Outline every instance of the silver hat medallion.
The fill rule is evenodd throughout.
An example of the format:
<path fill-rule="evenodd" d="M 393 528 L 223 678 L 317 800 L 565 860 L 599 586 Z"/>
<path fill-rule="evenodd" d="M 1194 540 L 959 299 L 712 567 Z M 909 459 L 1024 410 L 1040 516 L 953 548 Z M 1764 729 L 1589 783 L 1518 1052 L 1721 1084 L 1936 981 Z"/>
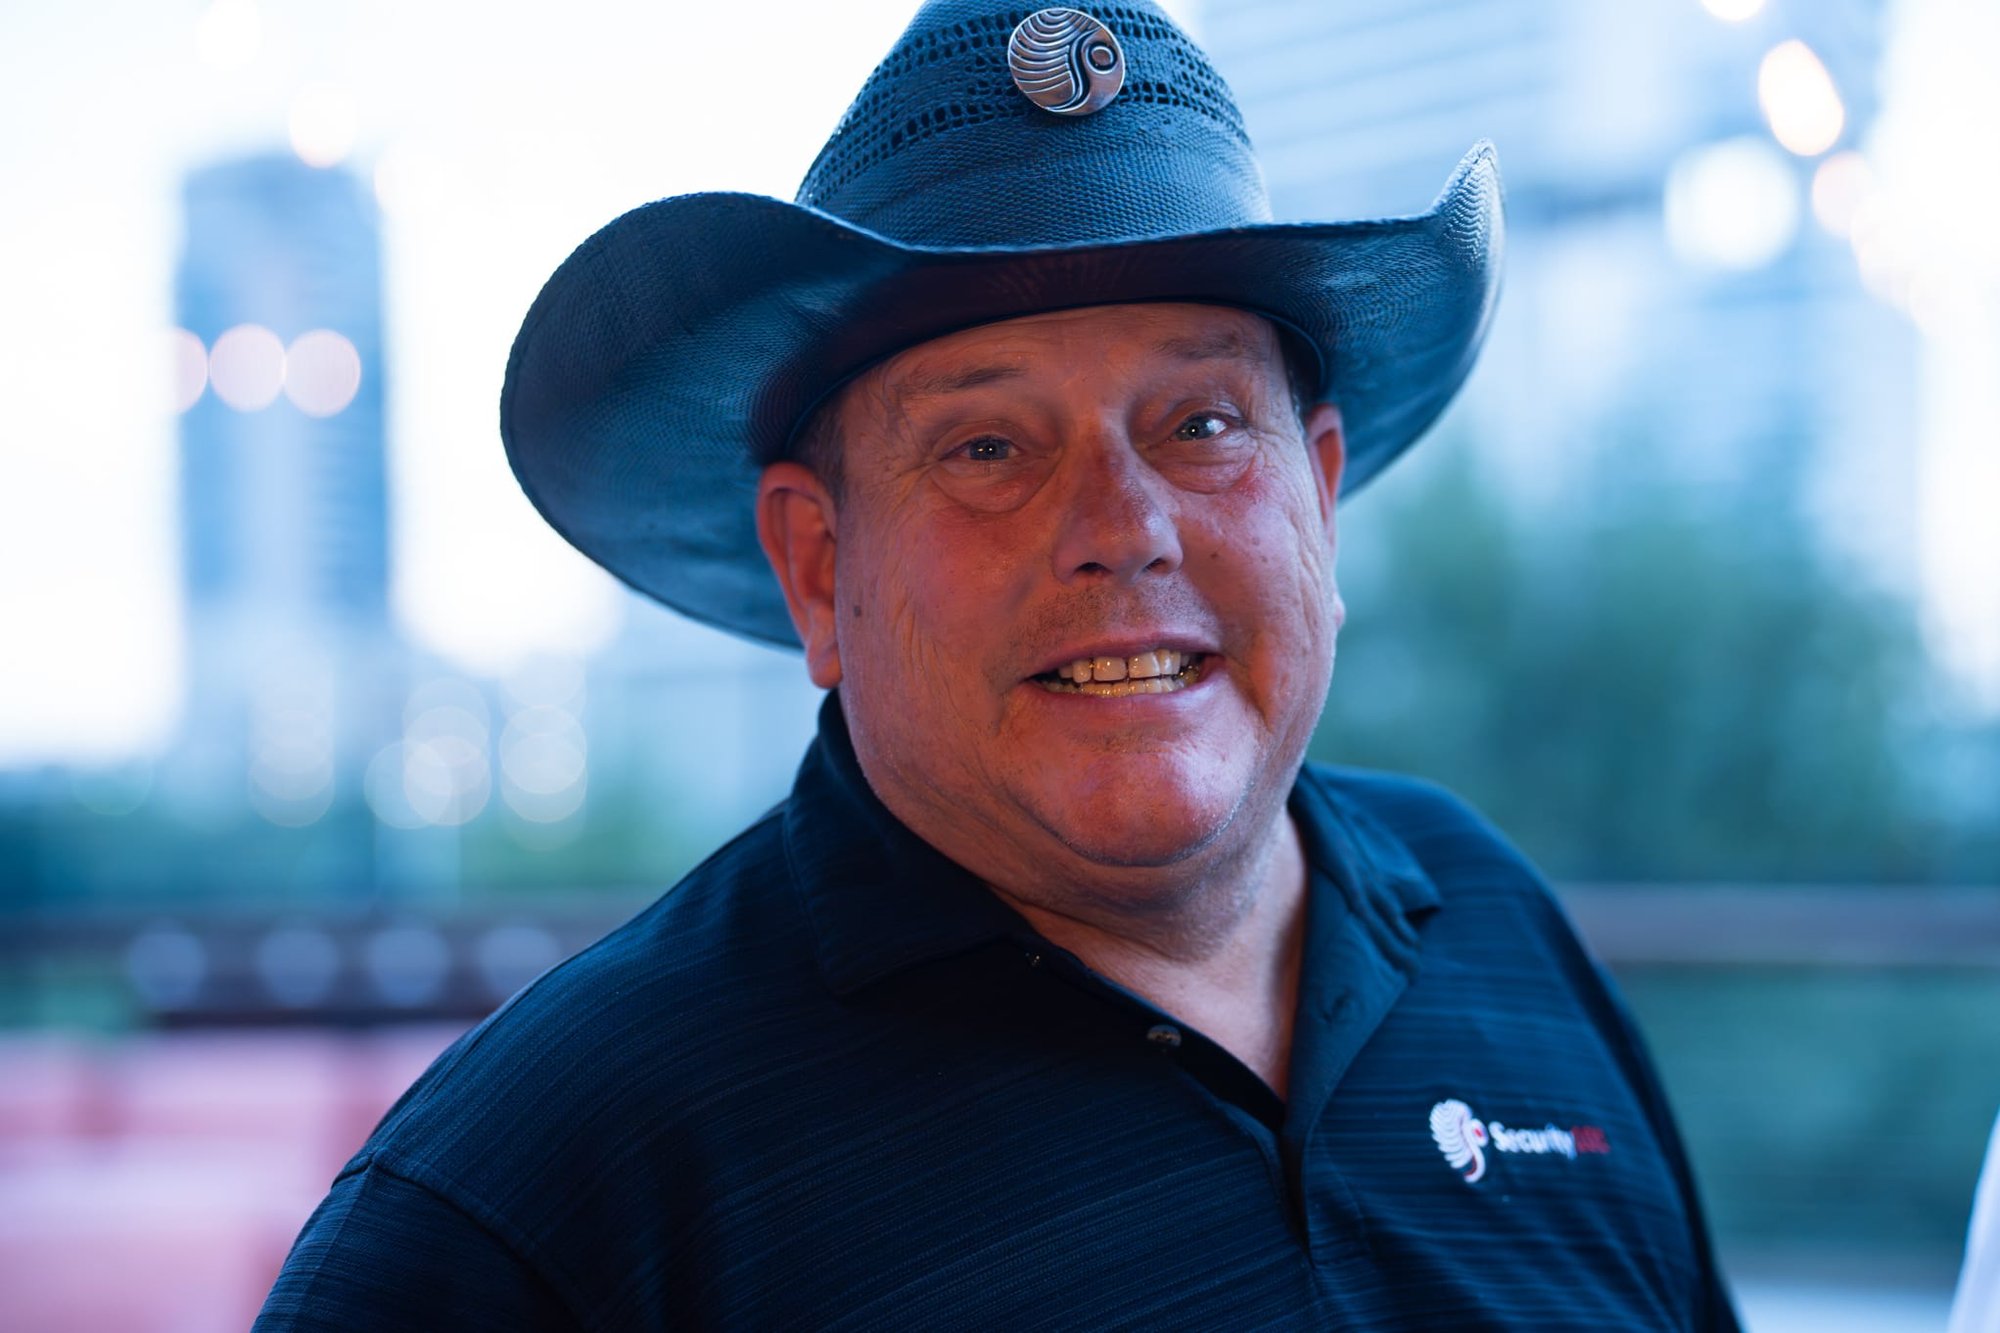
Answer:
<path fill-rule="evenodd" d="M 1082 116 L 1099 111 L 1116 97 L 1124 82 L 1126 59 L 1113 33 L 1094 17 L 1073 8 L 1046 8 L 1032 13 L 1014 28 L 1008 44 L 1008 64 L 1015 84 L 1033 104 L 1057 115 Z"/>

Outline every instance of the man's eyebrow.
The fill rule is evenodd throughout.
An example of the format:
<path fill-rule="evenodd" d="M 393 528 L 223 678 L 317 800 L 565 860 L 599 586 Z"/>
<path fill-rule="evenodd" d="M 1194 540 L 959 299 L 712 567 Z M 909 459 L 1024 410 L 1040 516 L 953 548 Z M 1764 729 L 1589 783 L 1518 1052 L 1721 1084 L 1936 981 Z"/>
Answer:
<path fill-rule="evenodd" d="M 903 377 L 895 392 L 897 397 L 905 402 L 955 393 L 1022 376 L 1026 372 L 1018 365 L 993 364 L 949 371 L 914 371 Z"/>
<path fill-rule="evenodd" d="M 993 364 L 946 371 L 914 370 L 903 376 L 894 393 L 901 401 L 908 402 L 960 392 L 1023 376 L 1025 372 L 1021 365 Z M 1153 346 L 1157 354 L 1187 361 L 1230 360 L 1261 362 L 1267 351 L 1261 341 L 1231 328 L 1198 335 L 1167 337 Z"/>
<path fill-rule="evenodd" d="M 1261 340 L 1252 339 L 1239 330 L 1225 329 L 1199 335 L 1169 337 L 1154 345 L 1158 354 L 1190 361 L 1223 360 L 1261 361 L 1268 352 Z"/>

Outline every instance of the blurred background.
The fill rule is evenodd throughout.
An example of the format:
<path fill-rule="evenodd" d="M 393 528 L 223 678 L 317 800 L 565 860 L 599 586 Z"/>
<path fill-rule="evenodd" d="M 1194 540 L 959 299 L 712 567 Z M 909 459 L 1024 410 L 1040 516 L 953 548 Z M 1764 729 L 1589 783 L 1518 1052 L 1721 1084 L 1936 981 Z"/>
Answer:
<path fill-rule="evenodd" d="M 542 280 L 594 228 L 651 197 L 720 187 L 788 196 L 910 4 L 482 3 L 115 0 L 0 9 L 0 829 L 0 1327 L 200 1331 L 247 1325 L 300 1223 L 380 1112 L 445 1042 L 538 972 L 611 928 L 784 793 L 817 703 L 797 658 L 734 642 L 625 595 L 536 519 L 506 469 L 494 422 L 508 344 Z M 1507 287 L 1482 366 L 1431 440 L 1344 513 L 1342 574 L 1352 613 L 1316 758 L 1420 772 L 1476 801 L 1544 867 L 1629 994 L 1656 1048 L 1753 1330 L 1941 1328 L 1986 1134 L 2000 1105 L 2000 520 L 2000 187 L 1985 158 L 2000 115 L 2000 9 L 1987 0 L 1188 0 L 1170 6 L 1209 48 L 1241 100 L 1282 218 L 1419 212 L 1475 138 L 1498 141 L 1511 200 Z"/>

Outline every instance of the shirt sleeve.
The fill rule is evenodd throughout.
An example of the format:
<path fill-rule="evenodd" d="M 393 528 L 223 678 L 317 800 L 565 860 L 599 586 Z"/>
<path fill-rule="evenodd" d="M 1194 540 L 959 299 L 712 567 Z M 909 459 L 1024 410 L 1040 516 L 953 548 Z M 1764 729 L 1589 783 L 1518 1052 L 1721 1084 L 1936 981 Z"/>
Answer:
<path fill-rule="evenodd" d="M 372 1161 L 339 1178 L 298 1237 L 253 1327 L 256 1333 L 311 1330 L 572 1330 L 582 1327 L 552 1288 L 510 1245 L 443 1196 Z"/>

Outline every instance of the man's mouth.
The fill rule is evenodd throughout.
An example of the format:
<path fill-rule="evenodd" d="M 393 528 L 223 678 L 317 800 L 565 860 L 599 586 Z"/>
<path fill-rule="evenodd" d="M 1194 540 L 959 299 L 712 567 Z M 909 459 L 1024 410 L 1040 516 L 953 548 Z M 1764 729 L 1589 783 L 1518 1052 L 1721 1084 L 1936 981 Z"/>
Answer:
<path fill-rule="evenodd" d="M 1198 680 L 1210 655 L 1156 648 L 1128 656 L 1105 656 L 1082 658 L 1030 679 L 1050 692 L 1116 697 L 1143 694 L 1167 693 L 1183 689 Z"/>

